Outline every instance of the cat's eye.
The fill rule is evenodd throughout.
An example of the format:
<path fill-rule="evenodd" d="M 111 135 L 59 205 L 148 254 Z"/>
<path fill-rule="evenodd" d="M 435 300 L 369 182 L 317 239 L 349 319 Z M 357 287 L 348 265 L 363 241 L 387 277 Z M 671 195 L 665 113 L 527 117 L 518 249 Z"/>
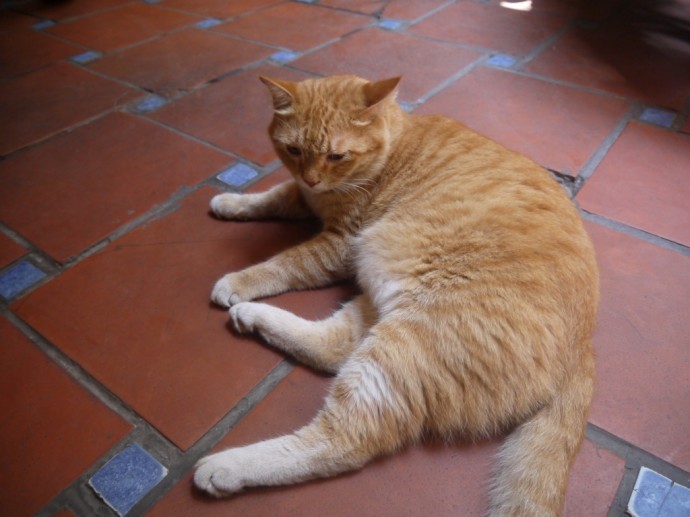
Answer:
<path fill-rule="evenodd" d="M 328 154 L 327 157 L 328 161 L 332 161 L 334 162 L 339 161 L 343 159 L 345 155 L 344 154 L 332 153 L 330 154 Z"/>
<path fill-rule="evenodd" d="M 286 148 L 287 152 L 293 156 L 301 156 L 301 151 L 298 147 L 292 146 L 287 146 Z"/>

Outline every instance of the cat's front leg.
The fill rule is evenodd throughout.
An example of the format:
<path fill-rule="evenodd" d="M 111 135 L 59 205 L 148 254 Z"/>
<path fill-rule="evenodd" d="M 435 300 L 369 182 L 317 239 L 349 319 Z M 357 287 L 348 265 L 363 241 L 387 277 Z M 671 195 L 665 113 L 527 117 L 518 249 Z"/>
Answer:
<path fill-rule="evenodd" d="M 312 239 L 282 252 L 268 260 L 240 271 L 225 275 L 214 286 L 211 297 L 213 302 L 224 307 L 229 307 L 243 301 L 249 301 L 259 298 L 276 295 L 287 291 L 320 287 L 345 278 L 349 275 L 349 243 L 344 235 L 329 231 L 324 231 Z"/>
<path fill-rule="evenodd" d="M 295 181 L 291 180 L 280 184 L 264 192 L 243 194 L 233 193 L 220 194 L 213 197 L 210 203 L 211 210 L 218 218 L 236 220 L 244 220 L 276 218 L 296 219 L 314 217 L 304 200 Z"/>

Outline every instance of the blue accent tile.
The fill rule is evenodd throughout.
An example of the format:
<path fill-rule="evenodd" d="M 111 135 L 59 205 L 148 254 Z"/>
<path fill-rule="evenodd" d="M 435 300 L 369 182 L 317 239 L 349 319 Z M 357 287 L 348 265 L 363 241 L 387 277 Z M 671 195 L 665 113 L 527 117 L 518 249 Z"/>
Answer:
<path fill-rule="evenodd" d="M 148 113 L 156 110 L 165 105 L 170 101 L 162 97 L 155 95 L 150 95 L 135 105 L 135 110 L 140 113 Z"/>
<path fill-rule="evenodd" d="M 513 66 L 517 61 L 515 57 L 505 54 L 494 54 L 486 61 L 489 65 L 502 68 L 509 68 Z"/>
<path fill-rule="evenodd" d="M 664 476 L 648 468 L 642 467 L 639 473 L 631 496 L 628 505 L 628 512 L 634 517 L 657 517 L 664 501 L 671 489 L 672 481 Z"/>
<path fill-rule="evenodd" d="M 676 116 L 675 112 L 654 108 L 646 108 L 640 116 L 640 120 L 660 126 L 669 127 L 673 124 Z"/>
<path fill-rule="evenodd" d="M 296 59 L 299 57 L 299 54 L 291 51 L 280 51 L 271 55 L 270 58 L 274 61 L 282 63 L 287 63 Z"/>
<path fill-rule="evenodd" d="M 659 513 L 659 517 L 690 517 L 690 489 L 681 485 L 674 483 L 666 499 L 663 504 Z"/>
<path fill-rule="evenodd" d="M 37 30 L 41 30 L 49 28 L 55 26 L 56 24 L 54 21 L 50 20 L 44 20 L 42 21 L 37 23 L 31 26 L 33 29 Z"/>
<path fill-rule="evenodd" d="M 88 51 L 81 54 L 76 55 L 71 58 L 71 62 L 72 61 L 79 64 L 84 64 L 93 61 L 102 57 L 102 53 L 95 51 Z"/>
<path fill-rule="evenodd" d="M 210 18 L 201 21 L 195 24 L 197 28 L 202 28 L 204 29 L 213 27 L 219 25 L 224 22 L 221 22 L 223 21 L 216 19 Z"/>
<path fill-rule="evenodd" d="M 398 101 L 398 103 L 403 110 L 408 113 L 410 113 L 418 106 L 414 103 L 403 101 Z"/>
<path fill-rule="evenodd" d="M 311 4 L 316 3 L 317 0 L 296 0 L 301 3 Z"/>
<path fill-rule="evenodd" d="M 256 170 L 249 166 L 241 163 L 237 163 L 224 171 L 217 176 L 223 182 L 234 187 L 240 187 L 249 181 L 257 177 L 258 173 Z"/>
<path fill-rule="evenodd" d="M 393 19 L 386 19 L 384 18 L 379 21 L 377 25 L 381 28 L 389 30 L 397 30 L 403 28 L 405 24 L 401 21 Z"/>
<path fill-rule="evenodd" d="M 0 295 L 7 300 L 19 294 L 46 276 L 46 274 L 31 263 L 26 260 L 24 260 L 9 268 L 0 275 Z"/>
<path fill-rule="evenodd" d="M 162 465 L 138 444 L 134 443 L 113 457 L 89 480 L 89 484 L 102 499 L 122 517 L 155 486 L 167 475 L 167 468 Z"/>

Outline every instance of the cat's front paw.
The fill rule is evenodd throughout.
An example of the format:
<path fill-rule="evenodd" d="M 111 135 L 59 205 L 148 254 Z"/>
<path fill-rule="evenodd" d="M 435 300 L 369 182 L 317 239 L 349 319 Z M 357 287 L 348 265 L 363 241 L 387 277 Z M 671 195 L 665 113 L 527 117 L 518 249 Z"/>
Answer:
<path fill-rule="evenodd" d="M 256 323 L 261 304 L 247 302 L 243 302 L 232 306 L 229 312 L 234 327 L 237 332 L 246 334 L 254 332 L 256 329 Z"/>
<path fill-rule="evenodd" d="M 210 203 L 210 207 L 213 214 L 218 217 L 224 219 L 245 219 L 249 218 L 251 214 L 249 213 L 250 207 L 248 201 L 247 196 L 242 194 L 228 193 L 213 196 Z"/>
<path fill-rule="evenodd" d="M 234 283 L 235 274 L 231 273 L 218 280 L 214 286 L 211 295 L 211 300 L 218 305 L 225 307 L 230 307 L 243 301 L 242 297 L 240 296 Z"/>
<path fill-rule="evenodd" d="M 197 470 L 194 475 L 194 483 L 196 487 L 215 497 L 226 497 L 235 493 L 242 491 L 243 485 L 238 466 L 233 460 L 231 451 L 226 451 L 219 453 L 207 456 L 201 459 L 196 465 Z"/>

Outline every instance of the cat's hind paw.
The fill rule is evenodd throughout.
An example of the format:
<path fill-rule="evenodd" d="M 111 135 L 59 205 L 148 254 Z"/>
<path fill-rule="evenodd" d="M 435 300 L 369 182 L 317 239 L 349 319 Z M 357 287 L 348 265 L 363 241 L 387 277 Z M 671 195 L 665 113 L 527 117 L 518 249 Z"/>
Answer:
<path fill-rule="evenodd" d="M 226 497 L 242 491 L 243 487 L 242 480 L 239 474 L 237 467 L 229 456 L 229 450 L 202 458 L 195 466 L 194 483 L 196 487 L 215 497 Z"/>

